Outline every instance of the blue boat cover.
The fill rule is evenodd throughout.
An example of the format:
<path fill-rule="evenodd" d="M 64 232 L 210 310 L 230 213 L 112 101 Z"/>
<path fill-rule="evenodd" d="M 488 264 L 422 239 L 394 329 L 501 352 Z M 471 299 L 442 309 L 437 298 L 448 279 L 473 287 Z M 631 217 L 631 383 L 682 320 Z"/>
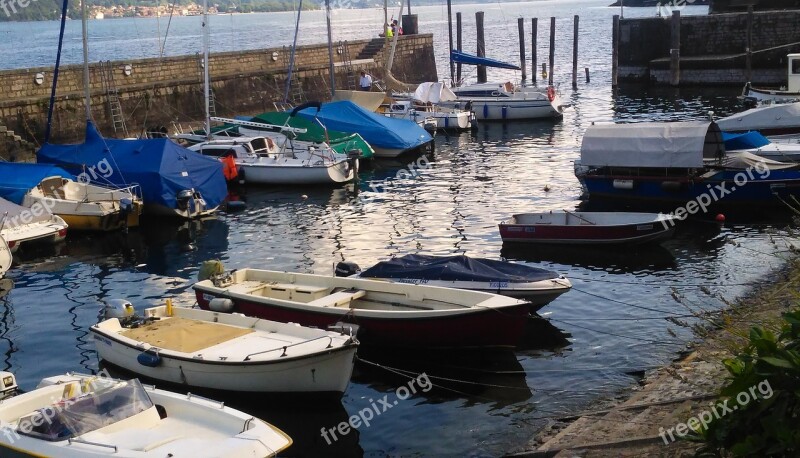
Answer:
<path fill-rule="evenodd" d="M 298 115 L 308 119 L 316 117 L 329 129 L 349 133 L 357 133 L 372 146 L 380 148 L 409 150 L 419 147 L 432 140 L 430 134 L 414 122 L 409 120 L 391 118 L 371 112 L 349 101 L 338 101 L 323 104 L 319 112 L 314 108 L 307 108 L 300 111 Z"/>
<path fill-rule="evenodd" d="M 34 188 L 41 183 L 43 179 L 55 176 L 74 180 L 77 178 L 64 169 L 54 165 L 44 164 L 6 162 L 0 162 L 0 197 L 15 203 L 22 204 L 25 196 L 29 190 Z"/>
<path fill-rule="evenodd" d="M 731 133 L 723 132 L 722 137 L 727 151 L 755 149 L 770 144 L 769 140 L 757 131 L 750 131 L 743 133 Z"/>
<path fill-rule="evenodd" d="M 559 278 L 559 273 L 516 263 L 479 258 L 472 258 L 463 255 L 449 256 L 436 256 L 412 254 L 381 262 L 360 273 L 360 277 L 367 278 L 425 279 L 430 280 L 491 282 L 498 281 L 513 283 L 531 282 Z"/>
<path fill-rule="evenodd" d="M 176 196 L 181 190 L 192 189 L 199 191 L 209 208 L 219 206 L 228 195 L 221 163 L 217 160 L 188 150 L 166 138 L 125 140 L 103 138 L 96 129 L 92 122 L 87 122 L 86 139 L 83 144 L 65 145 L 44 144 L 38 152 L 37 161 L 41 163 L 57 164 L 76 174 L 86 173 L 91 179 L 101 185 L 108 183 L 118 186 L 140 185 L 144 203 L 161 205 L 175 209 L 177 204 Z"/>
<path fill-rule="evenodd" d="M 456 50 L 451 50 L 450 58 L 452 62 L 470 65 L 480 65 L 490 67 L 509 69 L 520 70 L 520 67 L 516 65 L 484 57 L 481 57 L 469 54 Z"/>

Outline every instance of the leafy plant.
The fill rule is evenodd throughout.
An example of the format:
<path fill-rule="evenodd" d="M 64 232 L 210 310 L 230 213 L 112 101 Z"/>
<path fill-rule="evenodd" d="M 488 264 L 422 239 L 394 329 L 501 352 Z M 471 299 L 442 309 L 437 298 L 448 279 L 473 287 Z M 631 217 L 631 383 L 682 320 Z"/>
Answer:
<path fill-rule="evenodd" d="M 730 374 L 729 383 L 721 389 L 720 396 L 727 401 L 732 410 L 713 418 L 709 423 L 700 426 L 691 439 L 706 442 L 698 451 L 696 456 L 756 456 L 761 457 L 800 456 L 800 309 L 783 314 L 783 323 L 779 334 L 760 327 L 751 328 L 747 345 L 736 357 L 722 361 Z M 737 396 L 750 401 L 743 403 L 737 400 Z"/>

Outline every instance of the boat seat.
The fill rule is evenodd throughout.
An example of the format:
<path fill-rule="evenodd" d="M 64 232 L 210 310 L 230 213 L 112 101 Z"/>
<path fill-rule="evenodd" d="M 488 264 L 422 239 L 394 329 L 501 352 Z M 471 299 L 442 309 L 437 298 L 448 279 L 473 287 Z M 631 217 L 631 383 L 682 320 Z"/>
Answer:
<path fill-rule="evenodd" d="M 349 306 L 352 301 L 360 298 L 366 295 L 366 291 L 362 290 L 343 290 L 309 302 L 308 305 L 327 307 L 332 307 Z"/>
<path fill-rule="evenodd" d="M 63 178 L 55 176 L 57 177 L 49 177 L 42 180 L 38 186 L 42 193 L 44 197 L 59 199 L 65 199 L 65 195 L 63 187 L 64 183 Z"/>

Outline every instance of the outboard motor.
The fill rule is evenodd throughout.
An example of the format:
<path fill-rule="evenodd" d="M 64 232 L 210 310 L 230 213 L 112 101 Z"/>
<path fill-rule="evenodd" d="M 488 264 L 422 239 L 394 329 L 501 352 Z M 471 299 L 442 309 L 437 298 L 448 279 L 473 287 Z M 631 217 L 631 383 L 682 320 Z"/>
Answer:
<path fill-rule="evenodd" d="M 106 301 L 102 311 L 102 316 L 104 320 L 107 319 L 116 318 L 123 322 L 133 319 L 135 314 L 135 310 L 132 304 L 128 300 L 122 299 L 111 299 Z"/>
<path fill-rule="evenodd" d="M 361 272 L 360 267 L 356 263 L 348 261 L 343 261 L 336 264 L 335 271 L 335 277 L 347 277 L 355 275 Z"/>
<path fill-rule="evenodd" d="M 4 371 L 0 371 L 0 400 L 15 396 L 18 392 L 18 386 L 14 374 L 10 372 Z"/>
<path fill-rule="evenodd" d="M 183 210 L 187 210 L 194 196 L 193 197 L 194 192 L 190 189 L 186 189 L 179 192 L 176 196 L 177 203 L 178 209 Z"/>

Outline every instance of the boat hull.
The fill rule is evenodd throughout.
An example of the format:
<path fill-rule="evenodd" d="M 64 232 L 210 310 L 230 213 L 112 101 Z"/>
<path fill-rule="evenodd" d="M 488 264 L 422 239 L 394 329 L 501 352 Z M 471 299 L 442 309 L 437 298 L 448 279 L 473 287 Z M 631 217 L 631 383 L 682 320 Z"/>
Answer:
<path fill-rule="evenodd" d="M 136 359 L 142 353 L 141 349 L 129 345 L 93 327 L 91 329 L 100 358 L 114 365 L 152 379 L 181 385 L 226 391 L 270 393 L 300 393 L 341 394 L 346 390 L 352 372 L 357 345 L 333 348 L 328 352 L 273 361 L 251 361 L 245 362 L 200 360 L 175 357 L 160 352 L 160 364 L 156 367 L 143 366 Z"/>
<path fill-rule="evenodd" d="M 289 185 L 312 184 L 337 184 L 352 181 L 355 177 L 355 168 L 344 161 L 324 166 L 275 166 L 240 163 L 236 164 L 244 173 L 244 178 L 246 182 L 255 184 L 272 185 L 284 184 Z"/>
<path fill-rule="evenodd" d="M 283 322 L 294 322 L 324 329 L 339 322 L 356 324 L 359 328 L 358 336 L 361 344 L 396 347 L 444 348 L 493 347 L 515 347 L 523 335 L 529 310 L 528 303 L 499 309 L 470 309 L 458 314 L 432 317 L 416 317 L 412 318 L 367 316 L 362 310 L 354 309 L 326 308 L 318 311 L 302 310 L 272 302 L 267 298 L 259 299 L 239 297 L 221 292 L 211 291 L 196 283 L 195 287 L 198 304 L 204 309 L 208 309 L 210 300 L 216 297 L 232 299 L 235 313 Z"/>
<path fill-rule="evenodd" d="M 500 224 L 500 234 L 503 242 L 546 244 L 638 244 L 662 241 L 671 238 L 675 229 L 667 219 L 662 223 L 657 221 L 644 224 L 637 224 L 614 226 L 590 226 L 550 225 L 546 226 L 531 224 Z"/>
<path fill-rule="evenodd" d="M 116 213 L 101 215 L 89 215 L 69 214 L 58 212 L 55 208 L 54 210 L 68 225 L 70 229 L 80 231 L 112 231 L 120 229 L 124 227 L 135 227 L 139 225 L 139 213 L 124 214 Z"/>
<path fill-rule="evenodd" d="M 800 93 L 794 92 L 756 88 L 751 87 L 748 82 L 743 92 L 742 96 L 744 99 L 759 103 L 760 102 L 785 103 L 794 102 L 800 100 Z"/>

